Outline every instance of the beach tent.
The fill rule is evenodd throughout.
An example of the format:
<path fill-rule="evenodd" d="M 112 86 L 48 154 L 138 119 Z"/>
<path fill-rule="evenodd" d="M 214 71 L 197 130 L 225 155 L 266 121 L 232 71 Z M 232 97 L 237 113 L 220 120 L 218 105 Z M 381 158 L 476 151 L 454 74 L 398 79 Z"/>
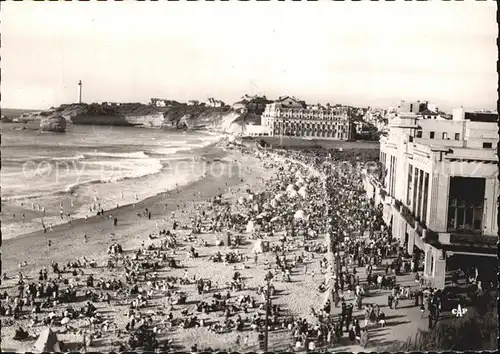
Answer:
<path fill-rule="evenodd" d="M 288 198 L 295 198 L 299 195 L 298 194 L 296 190 L 291 190 L 293 191 L 289 192 L 288 196 L 290 197 Z"/>
<path fill-rule="evenodd" d="M 61 352 L 60 346 L 57 337 L 57 335 L 48 327 L 42 331 L 39 336 L 33 347 L 34 351 L 39 353 L 46 352 Z"/>
<path fill-rule="evenodd" d="M 254 230 L 254 224 L 252 220 L 250 220 L 247 224 L 246 228 L 246 232 L 249 233 L 253 232 Z"/>
<path fill-rule="evenodd" d="M 289 184 L 286 189 L 286 192 L 290 193 L 291 192 L 295 190 L 295 186 L 293 184 Z"/>
<path fill-rule="evenodd" d="M 276 199 L 272 199 L 270 203 L 270 205 L 273 209 L 277 208 L 279 204 L 277 200 Z"/>
<path fill-rule="evenodd" d="M 299 210 L 294 214 L 294 218 L 297 219 L 301 219 L 305 220 L 306 219 L 305 214 L 303 210 Z"/>
<path fill-rule="evenodd" d="M 253 201 L 254 199 L 254 195 L 252 194 L 250 194 L 245 198 L 249 201 Z"/>
<path fill-rule="evenodd" d="M 309 228 L 307 231 L 307 235 L 310 237 L 314 237 L 316 236 L 316 232 L 312 229 Z"/>
<path fill-rule="evenodd" d="M 304 186 L 303 186 L 299 189 L 298 193 L 303 199 L 307 199 L 308 194 L 307 193 L 306 187 Z"/>
<path fill-rule="evenodd" d="M 241 204 L 245 204 L 245 198 L 242 196 L 241 195 L 238 199 L 238 203 Z"/>
<path fill-rule="evenodd" d="M 259 239 L 259 240 L 256 241 L 253 248 L 253 252 L 256 253 L 262 253 L 264 252 L 264 248 L 263 241 Z"/>

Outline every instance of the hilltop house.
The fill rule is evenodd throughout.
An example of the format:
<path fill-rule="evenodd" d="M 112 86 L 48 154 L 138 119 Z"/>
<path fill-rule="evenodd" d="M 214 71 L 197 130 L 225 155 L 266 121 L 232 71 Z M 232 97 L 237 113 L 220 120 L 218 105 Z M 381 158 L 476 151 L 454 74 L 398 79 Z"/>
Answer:
<path fill-rule="evenodd" d="M 151 98 L 151 105 L 158 107 L 166 107 L 167 105 L 167 100 L 163 99 L 155 98 Z"/>
<path fill-rule="evenodd" d="M 226 104 L 223 101 L 214 99 L 215 98 L 209 98 L 205 103 L 206 106 L 209 107 L 222 107 Z"/>

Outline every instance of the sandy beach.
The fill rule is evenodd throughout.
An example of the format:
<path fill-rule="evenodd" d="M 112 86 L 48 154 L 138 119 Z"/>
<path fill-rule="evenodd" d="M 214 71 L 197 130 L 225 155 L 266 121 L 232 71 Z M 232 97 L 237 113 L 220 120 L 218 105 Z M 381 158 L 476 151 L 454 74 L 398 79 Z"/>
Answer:
<path fill-rule="evenodd" d="M 157 274 L 156 281 L 169 281 L 173 279 L 203 279 L 212 281 L 212 291 L 198 293 L 194 283 L 180 285 L 174 282 L 172 290 L 187 294 L 186 304 L 166 306 L 164 292 L 151 289 L 151 281 L 139 280 L 138 286 L 149 293 L 146 305 L 140 309 L 141 315 L 149 318 L 161 328 L 157 335 L 158 342 L 170 341 L 172 350 L 188 350 L 196 343 L 201 351 L 208 348 L 222 350 L 259 351 L 258 331 L 250 331 L 217 333 L 206 327 L 221 320 L 217 312 L 197 315 L 206 320 L 206 326 L 187 328 L 168 325 L 165 319 L 169 312 L 177 319 L 197 314 L 196 304 L 212 300 L 216 293 L 231 292 L 233 301 L 244 296 L 254 297 L 257 307 L 247 315 L 261 313 L 264 299 L 255 292 L 264 282 L 265 274 L 276 266 L 273 252 L 261 253 L 255 260 L 253 251 L 255 242 L 251 234 L 232 230 L 232 235 L 241 235 L 243 241 L 238 247 L 215 244 L 224 232 L 205 231 L 191 239 L 190 217 L 202 210 L 207 212 L 206 224 L 213 216 L 211 198 L 221 194 L 233 211 L 248 212 L 248 206 L 238 203 L 242 196 L 248 196 L 248 189 L 255 195 L 270 188 L 269 181 L 278 174 L 294 175 L 293 171 L 301 168 L 307 176 L 312 171 L 309 166 L 290 157 L 286 159 L 273 154 L 266 159 L 255 158 L 255 151 L 222 150 L 210 156 L 215 168 L 204 179 L 179 189 L 149 198 L 139 203 L 108 211 L 103 216 L 73 221 L 72 225 L 66 224 L 57 226 L 49 233 L 37 232 L 4 241 L 2 249 L 3 269 L 9 279 L 2 282 L 1 292 L 16 293 L 17 273 L 21 271 L 26 282 L 39 282 L 38 271 L 43 267 L 48 270 L 50 280 L 56 277 L 50 265 L 55 261 L 61 266 L 84 258 L 96 261 L 97 267 L 79 268 L 77 273 L 63 273 L 62 279 L 67 279 L 82 292 L 90 289 L 84 284 L 89 275 L 104 282 L 124 278 L 123 266 L 113 269 L 108 268 L 108 247 L 116 242 L 122 246 L 124 258 L 137 257 L 139 248 L 150 259 L 145 249 L 152 245 L 157 249 L 161 239 L 150 239 L 148 235 L 157 235 L 160 229 L 172 230 L 174 220 L 179 224 L 176 233 L 177 246 L 165 253 L 178 262 L 177 268 L 162 267 L 148 274 Z M 293 268 L 290 279 L 286 282 L 277 272 L 273 281 L 276 291 L 272 299 L 273 305 L 279 306 L 281 316 L 296 316 L 312 323 L 316 322 L 316 315 L 311 310 L 323 307 L 325 295 L 318 290 L 325 280 L 324 269 L 321 265 L 322 254 L 305 250 L 298 238 L 290 243 L 287 256 L 302 257 L 302 262 Z M 102 300 L 93 302 L 101 325 L 89 327 L 89 318 L 75 318 L 66 326 L 54 322 L 51 327 L 68 350 L 83 350 L 84 331 L 93 332 L 93 337 L 86 350 L 96 351 L 116 351 L 120 345 L 128 341 L 129 335 L 124 329 L 130 319 L 130 304 L 133 298 L 119 291 L 103 291 L 93 287 L 92 292 L 109 294 L 111 300 L 109 304 Z M 33 324 L 30 315 L 14 320 L 2 319 L 2 346 L 3 350 L 30 351 L 38 335 L 46 326 L 40 323 Z M 284 328 L 270 331 L 269 350 L 287 350 L 294 343 L 293 332 Z M 422 326 L 423 321 L 395 322 L 404 327 L 394 336 L 390 330 L 373 345 L 380 347 L 396 339 L 407 339 L 405 333 L 413 333 Z M 227 254 L 236 252 L 243 255 L 243 261 L 228 264 L 209 260 L 217 252 Z M 286 232 L 282 229 L 273 234 L 265 233 L 262 239 L 278 246 Z M 240 273 L 245 288 L 233 292 L 229 285 L 236 272 Z M 386 290 L 371 295 L 370 302 L 384 307 Z M 12 339 L 18 326 L 28 330 L 30 337 L 22 341 Z M 419 315 L 418 308 L 393 311 L 387 318 L 404 317 L 399 313 Z M 342 350 L 362 350 L 359 345 L 349 343 L 344 338 L 341 342 Z M 313 245 L 320 248 L 325 242 L 325 234 L 321 231 L 314 238 Z M 315 203 L 321 203 L 322 183 L 320 178 L 314 196 Z M 68 305 L 78 310 L 87 301 L 84 297 Z M 307 207 L 307 202 L 299 200 L 299 204 L 290 202 L 289 208 Z M 360 282 L 366 282 L 366 275 L 362 268 L 357 266 Z M 52 309 L 56 315 L 64 310 L 65 304 L 59 304 Z M 194 245 L 199 257 L 189 257 L 188 250 Z M 414 281 L 409 277 L 401 279 L 401 284 L 410 284 Z M 346 301 L 354 301 L 353 294 L 345 292 Z M 151 214 L 151 219 L 143 215 L 146 208 Z M 20 268 L 19 261 L 27 261 L 26 265 Z M 118 218 L 118 223 L 114 227 L 113 218 Z M 317 215 L 316 220 L 321 220 L 321 215 Z M 42 315 L 46 315 L 48 310 L 43 310 Z"/>
<path fill-rule="evenodd" d="M 152 197 L 135 204 L 121 207 L 105 212 L 104 216 L 94 216 L 87 219 L 74 220 L 71 225 L 67 223 L 55 226 L 52 232 L 36 232 L 4 241 L 2 245 L 2 272 L 12 279 L 3 282 L 1 291 L 13 287 L 15 282 L 13 278 L 21 270 L 28 280 L 36 280 L 38 270 L 43 267 L 49 269 L 52 262 L 62 264 L 82 258 L 95 259 L 99 265 L 103 265 L 108 257 L 106 250 L 114 242 L 120 243 L 125 250 L 136 249 L 144 242 L 148 240 L 148 235 L 157 230 L 157 222 L 160 229 L 172 227 L 172 212 L 175 212 L 175 218 L 181 225 L 185 224 L 193 209 L 193 205 L 223 193 L 225 199 L 234 201 L 247 187 L 255 191 L 264 186 L 264 182 L 274 171 L 262 168 L 262 162 L 255 158 L 235 151 L 225 152 L 221 151 L 218 155 L 223 157 L 220 161 L 221 168 L 215 168 L 221 173 L 208 174 L 206 178 L 185 187 Z M 4 348 L 10 348 L 23 351 L 28 350 L 32 342 L 26 346 L 18 347 L 19 342 L 9 342 L 13 328 L 4 327 L 2 338 Z M 201 266 L 199 270 L 207 277 L 211 276 L 214 269 Z M 152 214 L 151 219 L 136 214 L 143 212 L 147 208 Z M 118 225 L 114 226 L 110 216 L 118 218 Z M 22 261 L 27 261 L 27 265 L 20 269 L 18 265 Z M 203 235 L 208 238 L 214 235 Z M 104 347 L 98 350 L 107 351 Z M 85 233 L 88 237 L 85 243 Z M 104 269 L 100 268 L 102 276 Z M 211 157 L 218 159 L 215 154 Z"/>

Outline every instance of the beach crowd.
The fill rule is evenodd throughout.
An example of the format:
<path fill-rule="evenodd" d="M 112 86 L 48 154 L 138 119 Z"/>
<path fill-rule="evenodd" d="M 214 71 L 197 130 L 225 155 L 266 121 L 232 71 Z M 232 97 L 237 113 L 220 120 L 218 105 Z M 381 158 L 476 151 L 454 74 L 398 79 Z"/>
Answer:
<path fill-rule="evenodd" d="M 419 260 L 409 255 L 399 240 L 393 240 L 391 230 L 382 219 L 382 208 L 367 197 L 363 187 L 363 161 L 355 159 L 344 160 L 334 152 L 323 150 L 299 151 L 274 149 L 270 150 L 241 148 L 241 152 L 259 157 L 264 167 L 278 171 L 262 191 L 254 191 L 251 186 L 225 192 L 234 199 L 221 192 L 218 196 L 197 204 L 186 214 L 181 207 L 170 215 L 162 215 L 171 226 L 151 231 L 138 249 L 124 249 L 117 241 L 108 247 L 105 265 L 84 257 L 63 265 L 52 262 L 49 269 L 39 269 L 38 278 L 27 279 L 20 268 L 18 275 L 3 274 L 3 280 L 12 280 L 14 285 L 0 295 L 0 313 L 2 325 L 18 326 L 15 339 L 24 341 L 37 326 L 49 326 L 61 334 L 74 333 L 79 339 L 72 349 L 102 348 L 101 341 L 109 337 L 116 350 L 176 350 L 174 334 L 180 331 L 203 328 L 218 335 L 235 332 L 235 349 L 249 351 L 254 333 L 257 340 L 256 350 L 262 350 L 266 324 L 269 332 L 289 332 L 288 349 L 296 351 L 355 344 L 369 346 L 371 329 L 388 325 L 391 310 L 396 309 L 403 300 L 429 314 L 429 328 L 439 319 L 442 297 L 439 291 L 426 288 L 419 274 Z M 307 278 L 316 282 L 310 293 L 321 294 L 322 302 L 307 313 L 292 313 L 279 302 L 282 286 Z M 195 260 L 209 268 L 217 262 L 230 269 L 232 276 L 222 281 L 198 275 L 198 271 L 184 267 L 188 261 Z M 370 293 L 387 291 L 387 308 L 369 302 Z M 101 307 L 126 309 L 124 322 L 100 311 Z M 398 276 L 414 272 L 416 278 L 415 287 L 400 286 Z M 188 350 L 210 350 L 201 342 L 193 342 Z M 149 218 L 158 211 L 146 210 L 143 214 Z M 249 278 L 257 279 L 257 286 L 249 286 Z"/>

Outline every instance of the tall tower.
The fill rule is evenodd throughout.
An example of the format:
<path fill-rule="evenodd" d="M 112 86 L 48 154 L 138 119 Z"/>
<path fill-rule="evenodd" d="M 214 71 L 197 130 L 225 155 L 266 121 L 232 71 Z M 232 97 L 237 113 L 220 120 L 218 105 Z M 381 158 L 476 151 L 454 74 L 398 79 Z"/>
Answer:
<path fill-rule="evenodd" d="M 82 103 L 82 82 L 83 81 L 79 80 L 78 85 L 78 101 L 76 102 L 81 103 Z"/>

